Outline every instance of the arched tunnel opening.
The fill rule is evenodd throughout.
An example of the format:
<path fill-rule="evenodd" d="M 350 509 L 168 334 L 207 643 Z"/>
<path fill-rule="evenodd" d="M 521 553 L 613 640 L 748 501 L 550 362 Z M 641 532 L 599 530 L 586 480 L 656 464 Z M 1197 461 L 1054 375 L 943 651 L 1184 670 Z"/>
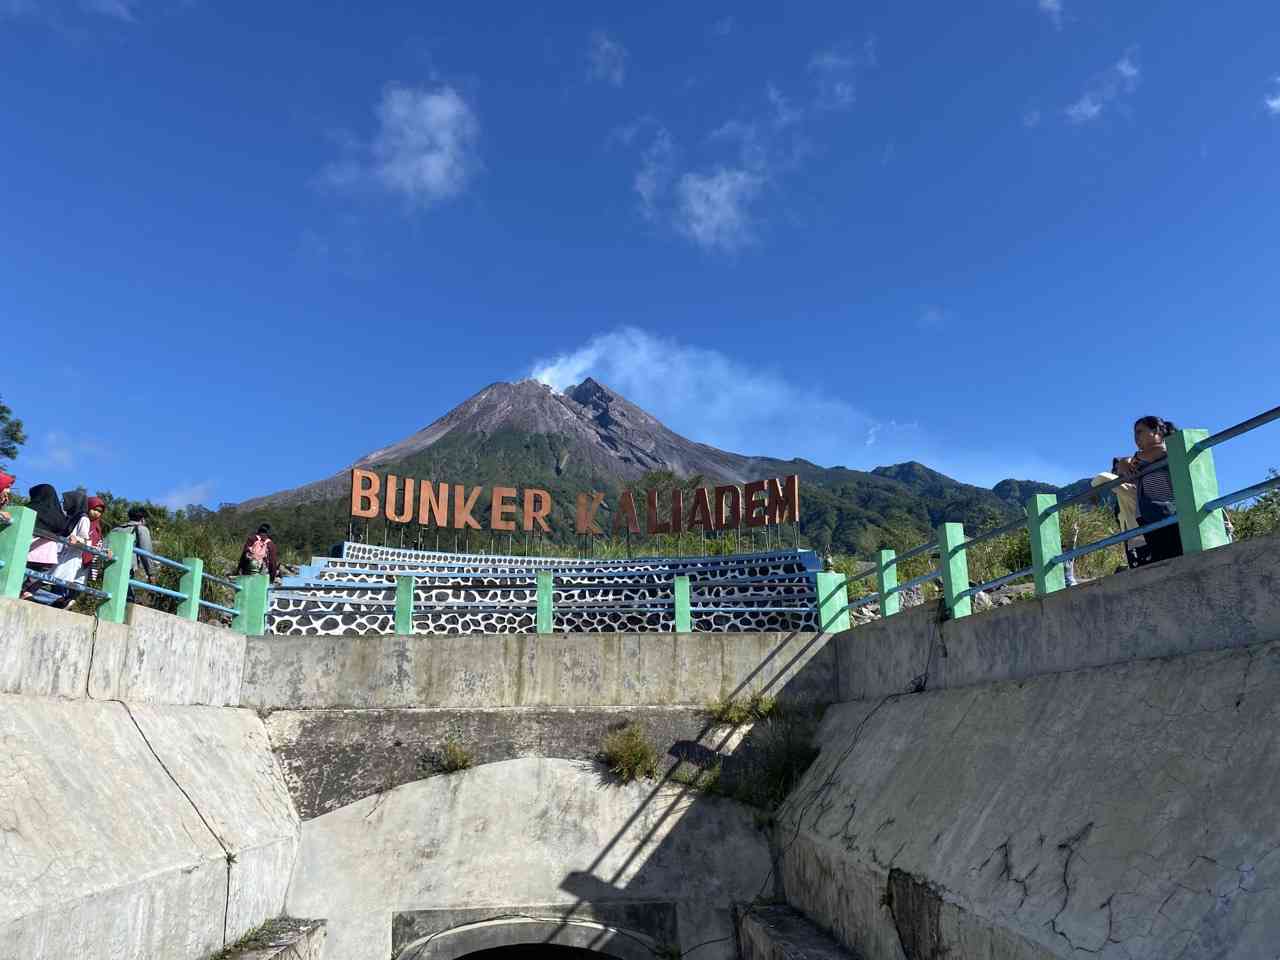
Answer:
<path fill-rule="evenodd" d="M 620 960 L 612 954 L 578 947 L 546 943 L 521 943 L 486 949 L 463 955 L 459 960 Z"/>

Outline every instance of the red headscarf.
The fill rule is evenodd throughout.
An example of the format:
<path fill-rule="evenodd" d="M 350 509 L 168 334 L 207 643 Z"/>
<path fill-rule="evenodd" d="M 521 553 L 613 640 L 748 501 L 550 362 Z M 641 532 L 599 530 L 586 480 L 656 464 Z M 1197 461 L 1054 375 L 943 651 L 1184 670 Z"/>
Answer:
<path fill-rule="evenodd" d="M 100 517 L 91 519 L 89 534 L 89 544 L 96 547 L 103 543 L 103 534 Z M 103 500 L 95 495 L 87 499 L 86 512 L 96 509 L 104 509 L 105 505 Z M 94 559 L 94 554 L 84 553 L 82 557 L 82 562 L 87 565 L 92 563 Z"/>
<path fill-rule="evenodd" d="M 11 487 L 14 483 L 16 478 L 1 471 L 0 472 L 0 493 Z"/>

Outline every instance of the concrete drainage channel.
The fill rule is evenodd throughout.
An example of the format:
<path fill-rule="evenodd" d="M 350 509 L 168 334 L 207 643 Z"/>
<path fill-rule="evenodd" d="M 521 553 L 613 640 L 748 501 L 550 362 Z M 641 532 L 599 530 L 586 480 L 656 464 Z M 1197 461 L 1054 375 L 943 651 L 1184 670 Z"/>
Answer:
<path fill-rule="evenodd" d="M 928 607 L 836 635 L 463 638 L 245 638 L 137 609 L 119 629 L 29 604 L 0 603 L 0 825 L 6 857 L 0 858 L 0 957 L 349 958 L 448 958 L 529 941 L 628 957 L 706 960 L 857 957 L 883 960 L 1224 957 L 1274 960 L 1280 928 L 1280 822 L 1274 798 L 1280 763 L 1272 732 L 1280 721 L 1280 544 L 1274 538 L 1244 542 L 949 623 Z M 663 750 L 682 741 L 735 756 L 744 749 L 697 713 L 705 700 L 765 688 L 796 710 L 828 706 L 816 739 L 822 750 L 773 820 L 731 799 L 668 782 L 614 783 L 590 757 L 597 727 L 634 719 Z M 465 744 L 477 765 L 444 776 L 418 766 L 442 738 Z"/>

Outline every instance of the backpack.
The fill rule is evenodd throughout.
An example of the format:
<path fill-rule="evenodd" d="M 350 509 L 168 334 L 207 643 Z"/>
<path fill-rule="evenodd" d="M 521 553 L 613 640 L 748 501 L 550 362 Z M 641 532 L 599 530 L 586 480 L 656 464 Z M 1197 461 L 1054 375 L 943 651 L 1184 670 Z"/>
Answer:
<path fill-rule="evenodd" d="M 256 535 L 245 551 L 246 565 L 252 574 L 267 572 L 270 539 L 261 535 Z"/>

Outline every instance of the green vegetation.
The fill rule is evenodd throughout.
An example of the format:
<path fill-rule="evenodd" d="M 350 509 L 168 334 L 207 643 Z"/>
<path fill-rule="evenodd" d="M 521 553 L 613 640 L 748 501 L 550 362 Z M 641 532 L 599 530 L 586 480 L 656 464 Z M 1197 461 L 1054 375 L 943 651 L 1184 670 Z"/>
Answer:
<path fill-rule="evenodd" d="M 709 702 L 705 710 L 706 717 L 716 723 L 733 726 L 738 726 L 768 718 L 774 712 L 776 705 L 775 698 L 758 691 L 745 698 L 716 699 Z"/>
<path fill-rule="evenodd" d="M 766 720 L 756 725 L 729 764 L 718 763 L 704 769 L 684 760 L 674 771 L 671 779 L 701 792 L 727 797 L 769 813 L 774 812 L 799 781 L 819 753 L 812 740 L 818 723 L 815 713 L 775 712 Z"/>
<path fill-rule="evenodd" d="M 610 731 L 603 738 L 600 756 L 611 772 L 624 783 L 630 783 L 641 778 L 652 779 L 657 776 L 659 756 L 656 749 L 638 724 L 631 722 L 618 729 Z"/>
<path fill-rule="evenodd" d="M 423 754 L 419 759 L 418 766 L 424 772 L 448 774 L 465 770 L 473 766 L 474 760 L 469 751 L 456 739 L 450 738 L 444 741 L 438 750 Z"/>
<path fill-rule="evenodd" d="M 26 442 L 27 438 L 24 430 L 22 421 L 13 418 L 12 410 L 0 400 L 0 461 L 17 459 L 18 454 L 18 448 Z"/>

